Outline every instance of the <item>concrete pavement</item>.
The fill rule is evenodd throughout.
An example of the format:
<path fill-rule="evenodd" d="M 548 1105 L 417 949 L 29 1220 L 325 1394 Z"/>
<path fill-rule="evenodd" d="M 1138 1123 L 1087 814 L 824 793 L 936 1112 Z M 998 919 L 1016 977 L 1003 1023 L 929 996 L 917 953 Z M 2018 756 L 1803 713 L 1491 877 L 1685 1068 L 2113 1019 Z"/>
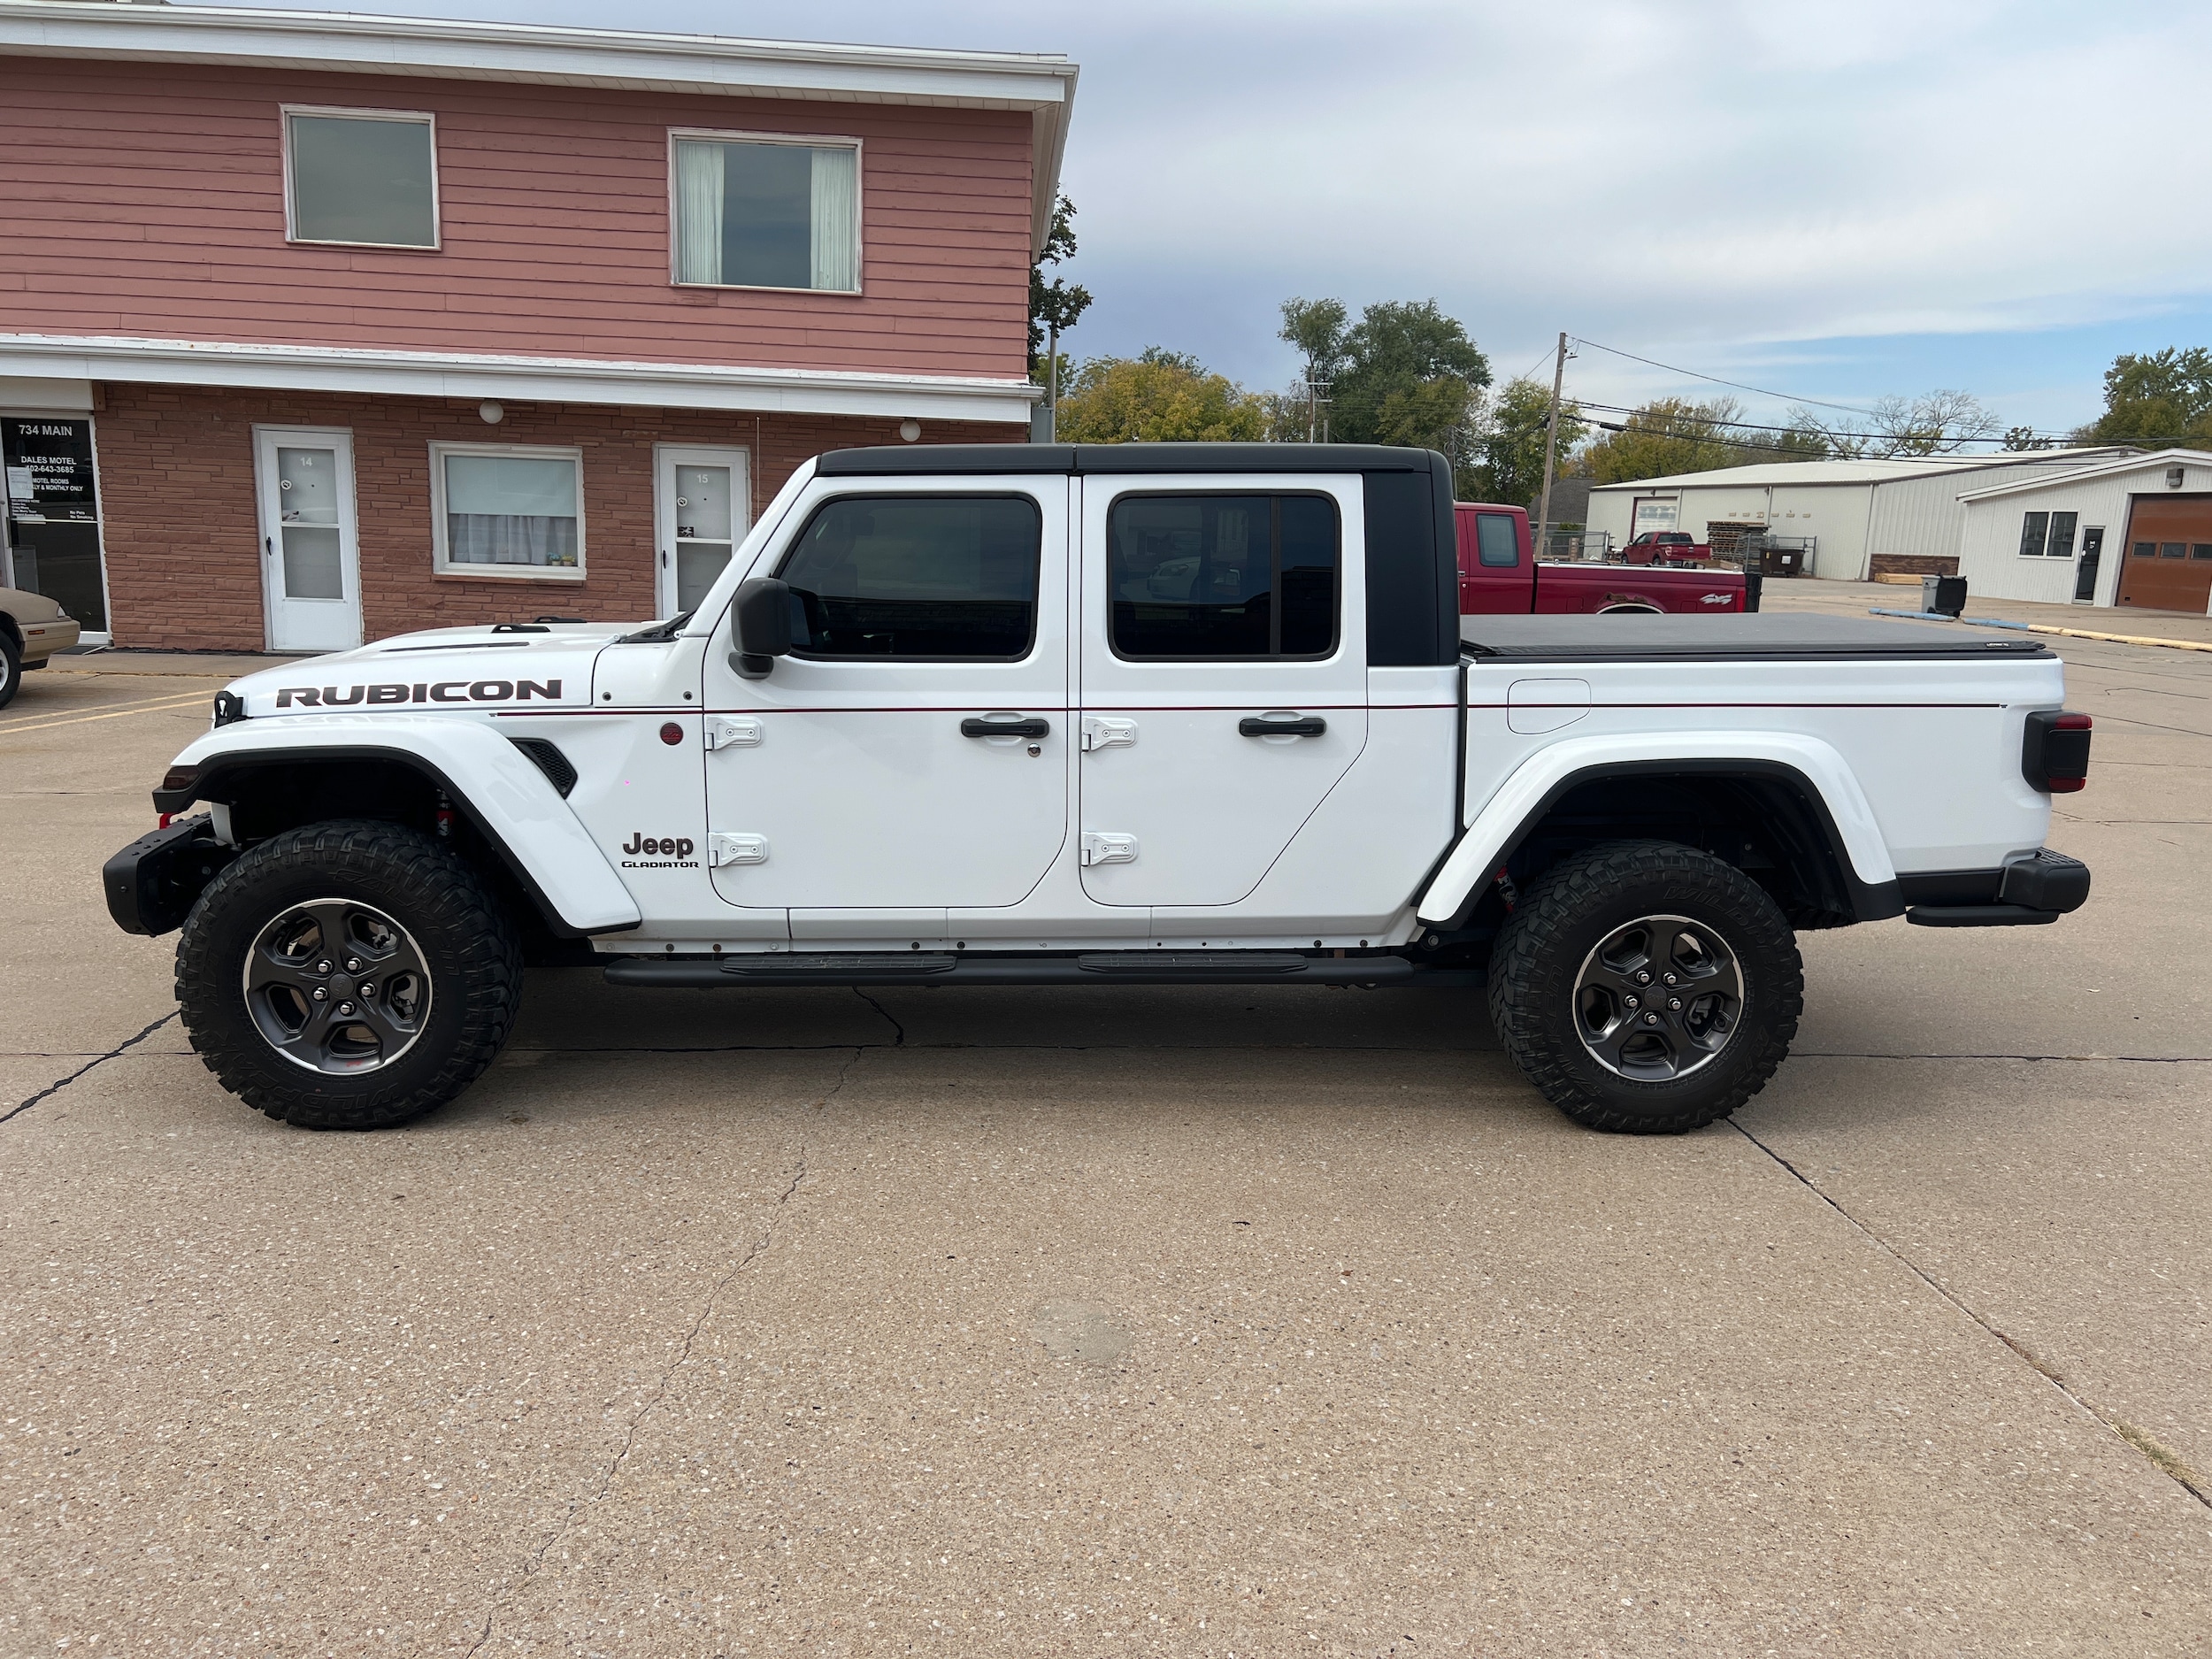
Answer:
<path fill-rule="evenodd" d="M 1795 1057 L 1735 1125 L 1655 1142 L 1584 1134 L 1518 1082 L 1472 998 L 1325 990 L 641 993 L 574 970 L 535 976 L 514 1044 L 470 1095 L 404 1133 L 319 1136 L 266 1123 L 218 1090 L 169 1019 L 171 944 L 116 933 L 99 903 L 98 862 L 152 822 L 144 791 L 204 718 L 212 678 L 34 676 L 0 721 L 0 1652 L 179 1654 L 2204 1654 L 2212 1635 L 2212 1402 L 2208 1402 L 2208 1009 L 2189 961 L 2206 936 L 2212 662 L 2066 641 L 2073 703 L 2099 717 L 2093 777 L 2053 837 L 2097 867 L 2090 910 L 2052 928 L 1963 934 L 1887 924 L 1807 939 L 1809 1011 Z"/>

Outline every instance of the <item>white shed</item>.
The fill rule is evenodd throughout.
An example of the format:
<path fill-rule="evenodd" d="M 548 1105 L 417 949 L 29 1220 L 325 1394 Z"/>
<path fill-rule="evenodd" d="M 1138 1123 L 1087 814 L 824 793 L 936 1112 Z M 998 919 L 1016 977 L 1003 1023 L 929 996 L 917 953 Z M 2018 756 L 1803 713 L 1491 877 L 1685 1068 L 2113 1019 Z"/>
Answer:
<path fill-rule="evenodd" d="M 2212 607 L 2212 453 L 2177 449 L 2075 469 L 2056 476 L 1981 486 L 1964 492 L 1959 569 L 1972 595 L 2205 613 Z"/>
<path fill-rule="evenodd" d="M 2133 450 L 2102 448 L 2006 454 L 1776 463 L 1599 486 L 1591 492 L 1588 526 L 1624 544 L 1640 530 L 1683 528 L 1709 541 L 1715 529 L 1758 528 L 1777 538 L 1811 538 L 1816 544 L 1808 572 L 1828 579 L 1863 580 L 1877 572 L 1954 573 L 1965 512 L 1958 495 L 1968 487 L 2039 479 L 2080 469 L 2085 464 L 2133 455 Z"/>

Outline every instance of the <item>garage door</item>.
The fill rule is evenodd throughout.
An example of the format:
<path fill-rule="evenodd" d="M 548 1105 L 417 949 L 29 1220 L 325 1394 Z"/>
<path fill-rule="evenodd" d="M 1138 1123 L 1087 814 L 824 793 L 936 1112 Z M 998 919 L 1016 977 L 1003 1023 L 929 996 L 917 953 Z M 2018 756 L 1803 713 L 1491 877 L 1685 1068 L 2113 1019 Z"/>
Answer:
<path fill-rule="evenodd" d="M 2204 615 L 2212 601 L 2212 495 L 2193 495 L 2134 498 L 2116 602 L 2121 605 Z"/>

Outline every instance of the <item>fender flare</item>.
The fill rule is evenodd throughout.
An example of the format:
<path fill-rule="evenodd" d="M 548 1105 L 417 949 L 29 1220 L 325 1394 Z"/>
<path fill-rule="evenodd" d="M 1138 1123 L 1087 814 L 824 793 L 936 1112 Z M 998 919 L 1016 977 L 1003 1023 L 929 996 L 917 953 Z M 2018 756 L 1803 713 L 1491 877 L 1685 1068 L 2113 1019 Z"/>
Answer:
<path fill-rule="evenodd" d="M 157 810 L 176 812 L 196 800 L 223 802 L 225 776 L 284 763 L 372 760 L 404 765 L 436 786 L 495 851 L 557 933 L 580 937 L 634 928 L 643 920 L 636 902 L 590 833 L 536 764 L 502 733 L 480 721 L 449 716 L 317 714 L 235 722 L 200 736 L 176 757 L 172 769 L 195 768 L 198 774 L 185 786 L 155 791 Z"/>
<path fill-rule="evenodd" d="M 1742 775 L 1778 779 L 1794 784 L 1822 821 L 1859 921 L 1882 919 L 1903 913 L 1897 875 L 1872 808 L 1848 763 L 1832 745 L 1818 738 L 1777 732 L 1668 733 L 1569 739 L 1539 750 L 1507 776 L 1469 821 L 1460 838 L 1416 903 L 1417 918 L 1428 926 L 1450 926 L 1471 907 L 1481 884 L 1523 841 L 1559 799 L 1578 785 L 1612 775 Z"/>

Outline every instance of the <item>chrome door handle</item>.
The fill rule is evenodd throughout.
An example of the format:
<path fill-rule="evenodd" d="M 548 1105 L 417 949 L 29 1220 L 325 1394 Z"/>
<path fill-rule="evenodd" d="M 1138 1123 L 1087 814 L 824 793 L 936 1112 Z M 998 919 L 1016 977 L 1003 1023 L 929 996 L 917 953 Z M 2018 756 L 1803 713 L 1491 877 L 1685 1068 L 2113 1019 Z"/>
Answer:
<path fill-rule="evenodd" d="M 1240 719 L 1238 730 L 1242 736 L 1261 738 L 1274 736 L 1317 736 L 1325 734 L 1327 729 L 1326 719 L 1318 716 L 1294 716 L 1287 718 L 1248 716 Z"/>

